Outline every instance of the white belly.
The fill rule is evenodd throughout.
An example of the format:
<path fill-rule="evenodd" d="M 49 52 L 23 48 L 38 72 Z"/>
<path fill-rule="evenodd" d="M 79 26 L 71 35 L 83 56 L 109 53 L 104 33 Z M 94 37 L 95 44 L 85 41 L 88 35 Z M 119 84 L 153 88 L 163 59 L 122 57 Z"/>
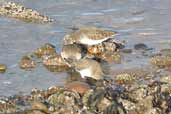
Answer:
<path fill-rule="evenodd" d="M 97 40 L 93 40 L 89 38 L 85 35 L 83 35 L 82 37 L 81 35 L 80 43 L 87 45 L 95 45 L 100 43 L 108 39 L 108 37 L 107 37 L 103 39 Z"/>
<path fill-rule="evenodd" d="M 80 70 L 79 73 L 80 73 L 82 78 L 84 78 L 86 76 L 87 77 L 91 77 L 92 75 L 91 71 L 88 67 L 87 69 Z"/>

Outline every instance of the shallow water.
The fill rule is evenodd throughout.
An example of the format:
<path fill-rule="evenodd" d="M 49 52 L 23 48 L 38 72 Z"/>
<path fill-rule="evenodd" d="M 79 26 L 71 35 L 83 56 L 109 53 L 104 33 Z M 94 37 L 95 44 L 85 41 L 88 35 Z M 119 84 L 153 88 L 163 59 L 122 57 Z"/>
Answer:
<path fill-rule="evenodd" d="M 83 0 L 85 1 L 77 0 L 40 0 L 42 1 L 34 0 L 12 0 L 25 6 L 36 10 L 48 16 L 56 19 L 56 21 L 52 23 L 44 24 L 26 23 L 15 19 L 0 17 L 0 63 L 4 63 L 9 67 L 6 73 L 0 75 L 0 95 L 4 95 L 7 96 L 15 94 L 21 91 L 25 93 L 30 92 L 33 87 L 41 88 L 44 89 L 50 86 L 55 85 L 64 85 L 66 77 L 66 73 L 54 73 L 47 71 L 44 67 L 40 66 L 32 71 L 25 71 L 21 70 L 18 66 L 19 61 L 22 56 L 31 52 L 45 43 L 49 42 L 55 45 L 57 52 L 60 52 L 63 36 L 71 30 L 69 28 L 76 26 L 95 26 L 119 32 L 119 35 L 115 38 L 122 41 L 126 41 L 126 48 L 133 48 L 134 45 L 138 43 L 144 43 L 151 48 L 155 48 L 150 53 L 154 53 L 164 48 L 171 48 L 171 13 L 170 0 L 102 0 Z M 112 65 L 112 69 L 117 69 L 124 68 L 122 69 L 133 68 L 144 68 L 149 65 L 148 58 L 149 57 L 143 56 L 137 51 L 133 51 L 133 54 L 125 54 L 123 58 L 123 63 L 118 65 Z M 2 0 L 0 3 L 2 3 L 7 0 Z"/>

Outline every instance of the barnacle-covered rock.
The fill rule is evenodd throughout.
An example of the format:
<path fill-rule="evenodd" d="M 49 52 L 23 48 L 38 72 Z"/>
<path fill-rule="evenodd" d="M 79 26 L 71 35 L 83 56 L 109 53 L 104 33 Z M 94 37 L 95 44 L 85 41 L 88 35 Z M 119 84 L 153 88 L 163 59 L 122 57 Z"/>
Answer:
<path fill-rule="evenodd" d="M 143 87 L 139 86 L 139 87 L 132 89 L 129 93 L 129 97 L 130 95 L 133 99 L 134 98 L 135 101 L 140 101 L 144 99 L 147 95 L 147 91 L 148 92 L 146 87 Z"/>
<path fill-rule="evenodd" d="M 29 98 L 33 101 L 43 101 L 45 98 L 45 94 L 43 93 L 46 93 L 42 90 L 36 89 L 38 88 L 33 88 L 31 92 L 31 96 L 30 97 L 32 98 Z"/>
<path fill-rule="evenodd" d="M 107 61 L 109 63 L 113 62 L 112 63 L 120 64 L 122 60 L 122 58 L 119 52 L 107 51 L 105 51 L 105 52 L 98 55 L 96 56 L 102 59 L 103 60 Z"/>
<path fill-rule="evenodd" d="M 102 43 L 101 43 L 97 45 L 88 46 L 87 49 L 90 54 L 100 54 L 105 51 L 104 47 Z"/>
<path fill-rule="evenodd" d="M 117 48 L 118 48 L 116 43 L 112 42 L 103 42 L 104 50 L 105 51 L 113 51 L 113 52 L 117 50 Z"/>
<path fill-rule="evenodd" d="M 43 65 L 48 69 L 51 71 L 63 71 L 68 69 L 69 68 L 67 64 L 65 62 L 61 56 L 62 55 L 56 54 L 52 55 L 43 57 Z"/>
<path fill-rule="evenodd" d="M 96 45 L 88 46 L 87 49 L 90 54 L 101 54 L 107 51 L 110 52 L 108 51 L 114 52 L 121 48 L 125 47 L 124 46 L 122 43 L 118 42 L 115 41 L 115 40 L 109 39 L 111 40 L 108 40 L 104 42 L 100 43 Z"/>
<path fill-rule="evenodd" d="M 114 77 L 116 79 L 114 79 L 117 83 L 122 84 L 128 84 L 133 83 L 136 79 L 136 75 L 135 74 L 123 73 L 121 74 L 119 74 Z"/>
<path fill-rule="evenodd" d="M 41 22 L 39 23 L 47 22 L 51 22 L 55 20 L 49 18 L 46 16 L 41 15 L 40 13 L 34 10 L 27 8 L 26 8 L 23 6 L 13 2 L 7 2 L 1 6 L 0 7 L 0 14 L 1 16 L 5 16 L 13 18 L 15 18 L 28 22 Z"/>
<path fill-rule="evenodd" d="M 46 91 L 44 90 L 45 91 L 41 90 L 37 89 L 38 88 L 33 88 L 31 92 L 31 95 L 30 95 L 26 97 L 28 101 L 33 101 L 31 102 L 35 101 L 44 102 L 44 100 L 45 100 L 50 96 L 53 94 L 55 94 L 60 88 L 56 86 L 51 86 L 53 87 L 49 87 Z"/>
<path fill-rule="evenodd" d="M 123 108 L 121 103 L 120 105 L 114 101 L 110 104 L 112 105 L 110 105 L 104 110 L 103 114 L 126 114 L 126 111 L 124 110 L 124 106 Z"/>
<path fill-rule="evenodd" d="M 0 102 L 0 112 L 1 114 L 10 113 L 16 112 L 17 109 L 15 103 L 14 102 L 7 99 L 1 99 Z"/>
<path fill-rule="evenodd" d="M 128 100 L 124 99 L 120 99 L 120 101 L 125 109 L 128 113 L 132 114 L 134 114 L 129 112 L 134 112 L 138 109 L 139 109 L 136 104 Z"/>
<path fill-rule="evenodd" d="M 120 94 L 117 94 L 117 92 L 111 88 L 103 88 L 99 87 L 101 88 L 97 88 L 94 90 L 90 90 L 83 96 L 82 100 L 85 107 L 92 112 L 100 113 L 109 114 L 109 112 L 113 112 L 115 114 L 115 113 L 118 114 L 115 112 L 124 112 L 120 114 L 125 114 L 125 112 L 125 110 L 122 104 L 118 102 L 118 97 L 116 97 Z"/>
<path fill-rule="evenodd" d="M 47 100 L 47 102 L 52 106 L 48 109 L 52 112 L 54 113 L 52 114 L 58 114 L 62 113 L 66 114 L 70 113 L 71 114 L 78 114 L 81 112 L 78 112 L 82 110 L 80 109 L 82 105 L 80 96 L 77 92 L 72 90 L 64 89 L 61 88 L 58 92 L 50 96 L 49 97 Z"/>
<path fill-rule="evenodd" d="M 151 64 L 161 68 L 164 68 L 171 67 L 171 57 L 169 56 L 155 56 L 150 59 Z"/>
<path fill-rule="evenodd" d="M 43 58 L 43 64 L 46 66 L 67 66 L 67 65 L 61 56 L 62 55 L 56 54 L 52 55 L 51 55 Z"/>
<path fill-rule="evenodd" d="M 103 99 L 105 96 L 105 90 L 101 89 L 94 91 L 93 90 L 89 90 L 83 97 L 83 104 L 89 109 L 93 110 L 97 110 L 98 108 L 97 104 L 98 106 L 99 104 Z"/>
<path fill-rule="evenodd" d="M 21 61 L 19 63 L 20 68 L 23 69 L 29 70 L 33 68 L 35 68 L 36 64 L 37 63 L 33 60 L 32 59 L 30 56 L 23 56 L 21 59 Z"/>
<path fill-rule="evenodd" d="M 152 108 L 150 109 L 144 113 L 148 114 L 165 114 L 160 110 L 162 109 L 156 108 Z"/>
<path fill-rule="evenodd" d="M 6 71 L 7 67 L 5 64 L 0 64 L 0 73 L 4 73 Z"/>
<path fill-rule="evenodd" d="M 45 96 L 46 100 L 50 95 L 57 93 L 60 89 L 60 87 L 56 86 L 51 86 L 53 87 L 49 87 L 47 90 L 46 92 L 45 90 Z"/>
<path fill-rule="evenodd" d="M 56 54 L 55 46 L 51 44 L 47 43 L 43 45 L 39 48 L 34 51 L 34 54 L 39 58 L 44 57 L 42 56 L 47 56 Z"/>
<path fill-rule="evenodd" d="M 76 105 L 76 103 L 79 103 L 80 97 L 80 96 L 77 92 L 65 89 L 60 89 L 58 92 L 50 96 L 49 95 L 48 102 L 50 104 L 56 106 L 59 104 L 69 105 L 72 106 Z"/>

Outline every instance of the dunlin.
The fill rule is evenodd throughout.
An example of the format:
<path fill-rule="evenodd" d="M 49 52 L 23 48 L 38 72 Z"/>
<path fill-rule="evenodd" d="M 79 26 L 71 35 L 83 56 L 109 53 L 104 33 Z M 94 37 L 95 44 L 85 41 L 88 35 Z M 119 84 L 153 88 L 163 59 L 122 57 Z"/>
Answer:
<path fill-rule="evenodd" d="M 62 49 L 61 55 L 63 59 L 78 60 L 82 58 L 83 58 L 83 57 L 85 54 L 86 53 L 84 49 L 82 49 L 84 48 L 79 45 L 75 44 L 67 44 L 69 45 L 64 45 Z"/>
<path fill-rule="evenodd" d="M 113 31 L 105 30 L 99 28 L 93 27 L 83 27 L 71 33 L 66 35 L 64 38 L 64 45 L 68 44 L 79 43 L 77 44 L 91 45 L 95 45 L 107 40 L 114 37 L 117 33 Z"/>
<path fill-rule="evenodd" d="M 79 72 L 82 78 L 89 77 L 97 80 L 102 79 L 103 79 L 104 74 L 101 66 L 100 63 L 97 62 L 97 61 L 90 59 L 81 59 L 77 61 L 74 61 L 72 64 L 72 65 L 75 69 L 78 73 Z"/>

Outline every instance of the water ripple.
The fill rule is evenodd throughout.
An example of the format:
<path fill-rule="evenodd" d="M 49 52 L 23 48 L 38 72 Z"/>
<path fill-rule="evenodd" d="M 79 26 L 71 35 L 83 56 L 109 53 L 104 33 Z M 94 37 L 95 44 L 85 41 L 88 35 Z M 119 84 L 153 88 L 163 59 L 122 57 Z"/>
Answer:
<path fill-rule="evenodd" d="M 104 15 L 104 13 L 98 12 L 85 12 L 87 13 L 82 13 L 81 16 L 95 16 L 100 15 Z"/>

